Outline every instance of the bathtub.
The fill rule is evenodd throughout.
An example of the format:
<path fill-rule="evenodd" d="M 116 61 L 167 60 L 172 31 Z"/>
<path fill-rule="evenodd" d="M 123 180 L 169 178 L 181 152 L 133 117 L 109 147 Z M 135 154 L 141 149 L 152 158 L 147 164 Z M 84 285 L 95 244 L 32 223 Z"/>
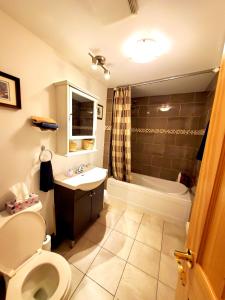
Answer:
<path fill-rule="evenodd" d="M 167 219 L 182 222 L 188 221 L 192 202 L 192 197 L 186 186 L 180 183 L 163 179 L 157 178 L 135 173 L 132 173 L 132 178 L 131 183 L 122 182 L 117 180 L 113 178 L 108 178 L 107 185 L 107 189 L 108 195 L 116 199 L 124 202 L 129 205 L 129 204 L 140 208 L 146 211 L 158 214 Z"/>

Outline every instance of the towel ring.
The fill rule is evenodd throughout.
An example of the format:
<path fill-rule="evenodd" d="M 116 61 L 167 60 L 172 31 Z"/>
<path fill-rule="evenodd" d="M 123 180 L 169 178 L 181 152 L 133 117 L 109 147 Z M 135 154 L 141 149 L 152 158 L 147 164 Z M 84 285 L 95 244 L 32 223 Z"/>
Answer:
<path fill-rule="evenodd" d="M 42 162 L 43 162 L 41 158 L 41 157 L 43 153 L 44 151 L 45 153 L 45 151 L 50 153 L 51 157 L 50 160 L 52 160 L 53 154 L 51 150 L 47 149 L 46 149 L 44 145 L 41 146 L 41 151 L 39 157 L 39 161 Z"/>

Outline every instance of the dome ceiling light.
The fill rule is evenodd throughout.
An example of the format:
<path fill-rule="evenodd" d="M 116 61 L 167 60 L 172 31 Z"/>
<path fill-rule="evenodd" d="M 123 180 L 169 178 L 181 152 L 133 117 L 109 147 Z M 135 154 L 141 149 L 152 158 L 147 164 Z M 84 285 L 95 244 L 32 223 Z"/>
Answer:
<path fill-rule="evenodd" d="M 132 37 L 124 43 L 123 50 L 124 54 L 135 62 L 138 63 L 147 63 L 152 61 L 163 54 L 169 50 L 170 46 L 170 44 L 168 40 L 160 33 L 156 32 L 152 32 L 151 34 L 144 34 L 139 33 Z M 142 37 L 145 36 L 145 38 Z"/>
<path fill-rule="evenodd" d="M 105 80 L 109 80 L 110 78 L 110 72 L 108 68 L 107 68 L 105 64 L 106 60 L 104 56 L 98 55 L 93 55 L 90 51 L 88 54 L 92 59 L 92 61 L 91 66 L 92 70 L 96 71 L 99 67 L 103 69 L 104 73 L 104 76 Z"/>

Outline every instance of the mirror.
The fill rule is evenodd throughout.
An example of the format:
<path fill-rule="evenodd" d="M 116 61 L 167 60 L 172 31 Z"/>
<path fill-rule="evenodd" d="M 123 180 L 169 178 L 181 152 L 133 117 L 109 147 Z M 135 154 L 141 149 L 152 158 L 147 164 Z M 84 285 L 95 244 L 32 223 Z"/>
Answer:
<path fill-rule="evenodd" d="M 95 102 L 94 98 L 81 92 L 77 90 L 73 89 L 72 91 L 71 104 L 71 132 L 70 137 L 93 136 L 94 134 L 95 106 Z"/>

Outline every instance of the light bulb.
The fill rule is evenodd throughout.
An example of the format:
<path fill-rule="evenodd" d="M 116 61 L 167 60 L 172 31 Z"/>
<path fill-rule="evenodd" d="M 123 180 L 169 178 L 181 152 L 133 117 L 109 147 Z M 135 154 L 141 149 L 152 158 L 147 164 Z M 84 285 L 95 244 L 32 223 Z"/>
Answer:
<path fill-rule="evenodd" d="M 215 67 L 213 70 L 214 73 L 218 73 L 220 69 L 219 67 Z"/>
<path fill-rule="evenodd" d="M 104 72 L 104 76 L 105 80 L 109 80 L 110 78 L 110 71 L 109 70 L 105 70 Z"/>
<path fill-rule="evenodd" d="M 169 111 L 172 107 L 169 105 L 163 105 L 159 108 L 160 110 L 160 111 L 164 112 Z"/>
<path fill-rule="evenodd" d="M 92 70 L 97 70 L 98 68 L 98 60 L 94 57 L 92 58 L 92 62 L 91 66 Z"/>

